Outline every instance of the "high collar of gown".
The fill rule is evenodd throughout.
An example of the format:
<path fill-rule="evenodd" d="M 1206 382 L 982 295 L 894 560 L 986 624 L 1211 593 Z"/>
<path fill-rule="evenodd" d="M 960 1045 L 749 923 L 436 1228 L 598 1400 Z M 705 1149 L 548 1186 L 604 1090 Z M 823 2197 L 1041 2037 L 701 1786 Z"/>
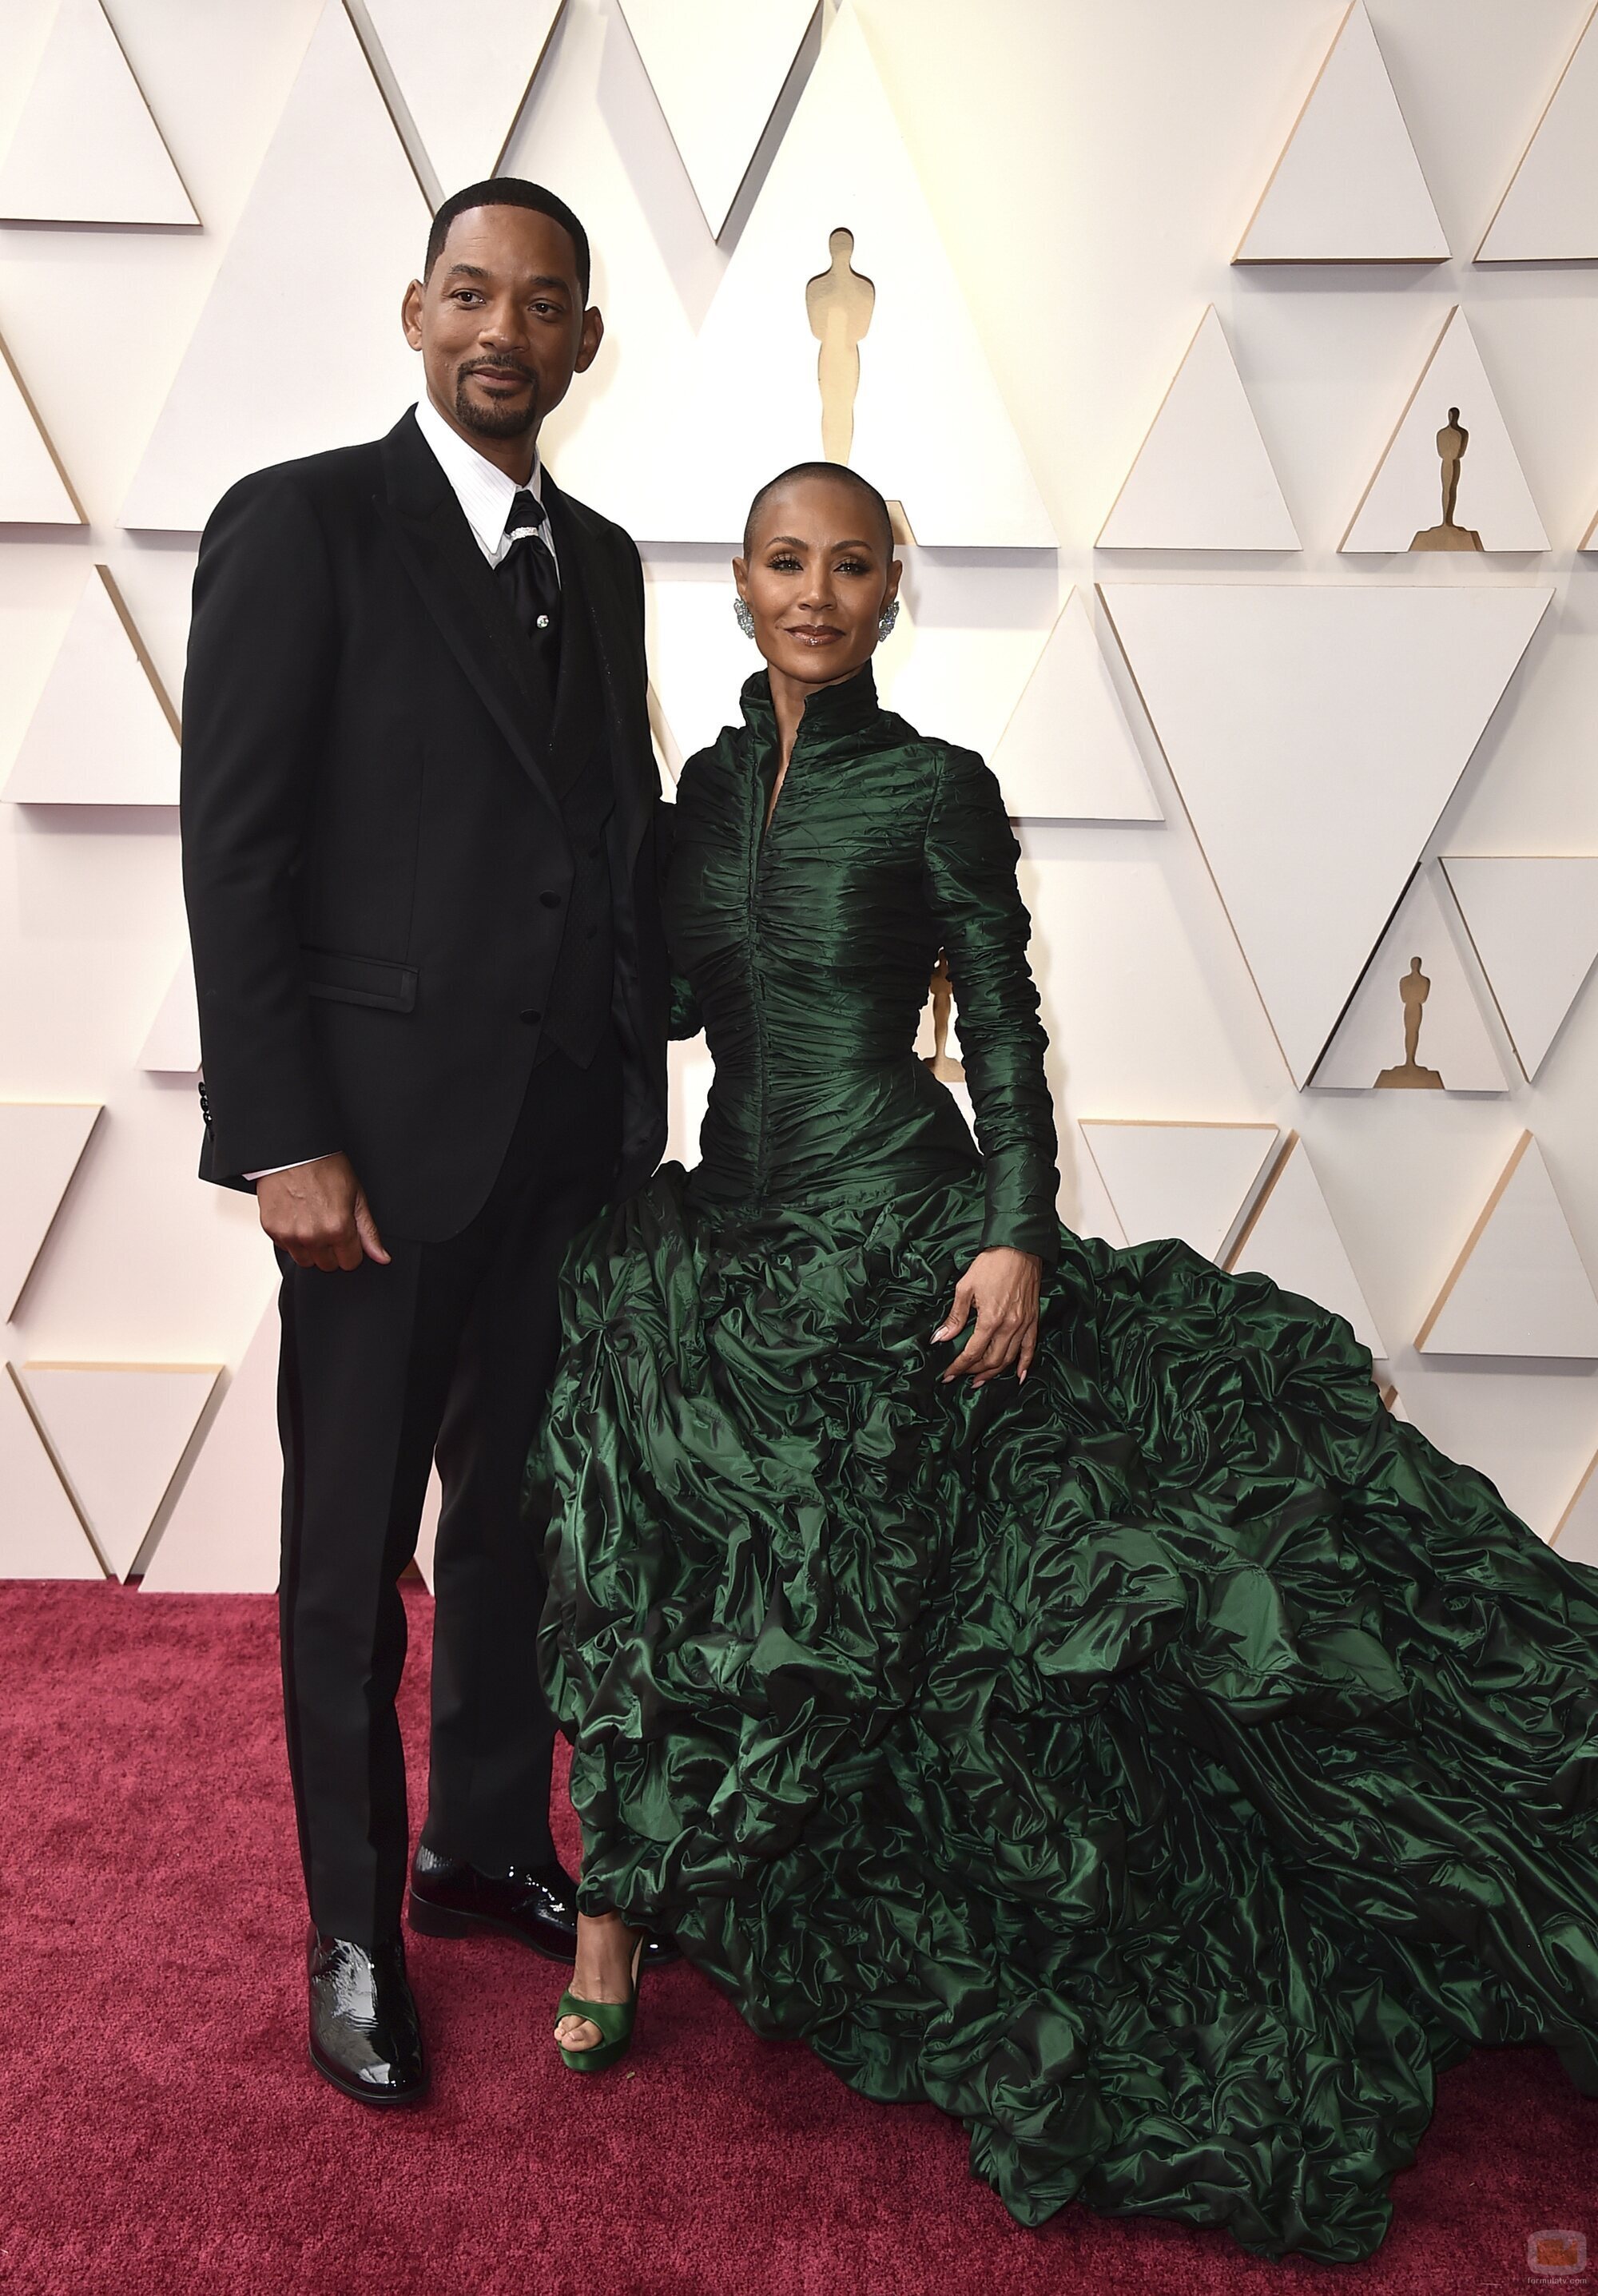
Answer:
<path fill-rule="evenodd" d="M 846 744 L 873 726 L 881 715 L 872 664 L 868 660 L 857 671 L 838 684 L 817 687 L 807 697 L 794 745 L 808 750 L 819 745 Z M 766 669 L 751 675 L 742 688 L 741 701 L 745 725 L 760 750 L 776 742 L 776 718 Z"/>

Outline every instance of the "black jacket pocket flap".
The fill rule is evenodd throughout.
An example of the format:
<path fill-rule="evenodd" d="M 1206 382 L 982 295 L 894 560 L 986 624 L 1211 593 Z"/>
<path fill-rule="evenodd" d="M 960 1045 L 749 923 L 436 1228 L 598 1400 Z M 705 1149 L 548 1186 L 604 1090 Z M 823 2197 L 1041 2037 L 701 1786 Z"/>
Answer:
<path fill-rule="evenodd" d="M 406 1013 L 414 1010 L 419 969 L 388 961 L 344 955 L 306 947 L 301 952 L 305 985 L 312 996 Z"/>

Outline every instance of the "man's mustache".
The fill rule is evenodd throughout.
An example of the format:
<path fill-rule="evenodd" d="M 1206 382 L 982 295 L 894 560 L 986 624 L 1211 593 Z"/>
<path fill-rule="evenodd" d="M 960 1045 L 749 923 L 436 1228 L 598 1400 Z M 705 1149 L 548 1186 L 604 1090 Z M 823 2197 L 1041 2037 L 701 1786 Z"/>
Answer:
<path fill-rule="evenodd" d="M 512 357 L 492 357 L 465 364 L 458 372 L 459 379 L 463 381 L 471 375 L 481 372 L 512 373 L 529 382 L 537 383 L 536 372 L 519 359 Z"/>

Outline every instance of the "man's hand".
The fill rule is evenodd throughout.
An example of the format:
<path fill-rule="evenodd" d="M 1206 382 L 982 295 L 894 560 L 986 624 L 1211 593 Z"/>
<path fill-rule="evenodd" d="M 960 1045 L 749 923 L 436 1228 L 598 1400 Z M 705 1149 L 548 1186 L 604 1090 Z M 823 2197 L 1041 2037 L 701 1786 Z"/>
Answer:
<path fill-rule="evenodd" d="M 944 1383 L 961 1374 L 970 1375 L 977 1388 L 1013 1365 L 1024 1383 L 1037 1341 L 1041 1266 L 1037 1256 L 1006 1247 L 993 1247 L 979 1253 L 958 1283 L 948 1316 L 932 1335 L 934 1342 L 949 1340 L 963 1330 L 974 1309 L 977 1324 L 969 1341 L 941 1376 Z"/>
<path fill-rule="evenodd" d="M 264 1176 L 255 1185 L 262 1229 L 301 1267 L 351 1271 L 367 1259 L 386 1265 L 389 1262 L 368 1203 L 347 1155 L 337 1153 Z"/>

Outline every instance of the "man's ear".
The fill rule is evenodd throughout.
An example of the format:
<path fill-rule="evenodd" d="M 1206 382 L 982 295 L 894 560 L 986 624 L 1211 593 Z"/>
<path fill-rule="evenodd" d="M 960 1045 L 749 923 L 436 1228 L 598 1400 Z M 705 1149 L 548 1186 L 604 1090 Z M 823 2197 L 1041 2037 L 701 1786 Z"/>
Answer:
<path fill-rule="evenodd" d="M 402 299 L 401 316 L 402 327 L 412 350 L 420 349 L 422 343 L 421 322 L 423 299 L 423 289 L 421 282 L 414 279 L 408 285 Z"/>
<path fill-rule="evenodd" d="M 579 350 L 574 365 L 574 373 L 580 373 L 586 372 L 594 360 L 603 338 L 604 327 L 602 315 L 597 307 L 588 307 L 584 314 Z"/>

